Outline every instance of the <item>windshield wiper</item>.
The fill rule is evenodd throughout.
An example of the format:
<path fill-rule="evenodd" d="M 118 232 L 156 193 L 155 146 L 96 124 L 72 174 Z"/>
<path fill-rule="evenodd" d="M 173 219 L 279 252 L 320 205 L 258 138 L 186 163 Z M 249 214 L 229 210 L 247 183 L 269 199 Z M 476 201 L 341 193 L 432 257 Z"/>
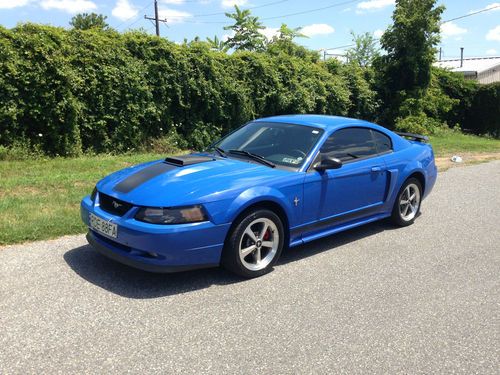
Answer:
<path fill-rule="evenodd" d="M 270 161 L 267 160 L 263 157 L 257 154 L 247 151 L 234 149 L 230 149 L 228 152 L 233 154 L 244 155 L 270 167 L 275 169 L 276 165 Z"/>
<path fill-rule="evenodd" d="M 217 151 L 218 154 L 222 157 L 227 158 L 226 151 L 219 147 L 214 147 L 215 151 Z"/>

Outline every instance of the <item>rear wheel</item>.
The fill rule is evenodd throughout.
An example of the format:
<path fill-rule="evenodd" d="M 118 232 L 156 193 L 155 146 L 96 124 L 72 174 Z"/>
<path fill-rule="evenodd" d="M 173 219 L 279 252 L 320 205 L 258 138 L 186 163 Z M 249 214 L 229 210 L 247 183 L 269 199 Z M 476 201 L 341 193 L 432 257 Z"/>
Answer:
<path fill-rule="evenodd" d="M 283 225 L 280 219 L 274 212 L 264 209 L 255 209 L 250 211 L 236 222 L 225 244 L 222 256 L 222 265 L 227 269 L 239 275 L 247 278 L 251 278 L 260 276 L 270 272 L 280 255 L 284 244 L 284 232 Z"/>
<path fill-rule="evenodd" d="M 396 225 L 403 226 L 407 226 L 413 223 L 420 210 L 422 191 L 421 183 L 415 178 L 409 178 L 403 185 L 399 192 L 392 211 L 392 220 Z"/>

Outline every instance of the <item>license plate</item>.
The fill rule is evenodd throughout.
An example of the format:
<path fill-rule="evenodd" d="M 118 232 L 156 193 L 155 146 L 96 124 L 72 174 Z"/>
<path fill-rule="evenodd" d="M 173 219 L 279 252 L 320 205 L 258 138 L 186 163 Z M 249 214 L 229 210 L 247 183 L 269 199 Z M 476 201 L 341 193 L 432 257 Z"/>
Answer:
<path fill-rule="evenodd" d="M 90 228 L 98 232 L 113 238 L 117 238 L 118 227 L 116 224 L 112 223 L 109 221 L 104 220 L 97 216 L 91 213 L 90 212 L 89 217 Z"/>

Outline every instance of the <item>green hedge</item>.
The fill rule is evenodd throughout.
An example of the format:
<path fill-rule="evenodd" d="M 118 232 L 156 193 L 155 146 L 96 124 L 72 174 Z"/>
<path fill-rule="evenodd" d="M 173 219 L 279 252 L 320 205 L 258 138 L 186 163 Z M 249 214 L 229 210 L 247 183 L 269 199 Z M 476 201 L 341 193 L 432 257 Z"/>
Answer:
<path fill-rule="evenodd" d="M 500 82 L 484 85 L 480 85 L 474 95 L 466 113 L 464 124 L 465 128 L 470 129 L 477 134 L 486 134 L 500 139 Z"/>
<path fill-rule="evenodd" d="M 376 121 L 384 107 L 374 89 L 377 72 L 351 64 L 342 64 L 333 59 L 323 63 L 310 58 L 293 56 L 277 49 L 265 53 L 243 52 L 229 55 L 211 50 L 205 42 L 194 42 L 180 45 L 137 31 L 121 34 L 114 31 L 74 30 L 31 24 L 23 24 L 11 29 L 0 27 L 0 151 L 16 150 L 23 155 L 77 155 L 88 152 L 120 152 L 139 149 L 151 144 L 163 147 L 202 148 L 221 135 L 252 119 L 264 116 L 294 113 L 313 113 L 343 115 Z M 433 78 L 425 96 L 415 102 L 407 101 L 407 118 L 393 120 L 404 128 L 423 127 L 422 132 L 432 132 L 432 128 L 444 123 L 453 126 L 457 124 L 478 134 L 487 134 L 500 137 L 500 120 L 499 85 L 480 86 L 465 80 L 460 75 L 433 68 Z"/>
<path fill-rule="evenodd" d="M 446 113 L 442 114 L 442 118 L 448 125 L 453 126 L 458 125 L 464 130 L 480 135 L 487 135 L 500 138 L 500 82 L 485 85 L 481 85 L 474 81 L 464 79 L 462 75 L 450 72 L 440 69 L 435 69 L 434 73 L 444 94 L 456 101 L 451 109 Z"/>
<path fill-rule="evenodd" d="M 119 152 L 139 148 L 152 138 L 171 137 L 183 140 L 186 147 L 200 148 L 206 145 L 221 134 L 257 117 L 290 113 L 317 113 L 346 115 L 353 111 L 351 87 L 357 84 L 345 74 L 331 74 L 323 64 L 283 54 L 239 53 L 230 55 L 210 50 L 205 43 L 177 44 L 139 32 L 120 34 L 113 31 L 81 31 L 29 24 L 24 24 L 12 29 L 0 28 L 0 145 L 10 146 L 22 143 L 49 155 L 77 155 L 83 152 Z"/>

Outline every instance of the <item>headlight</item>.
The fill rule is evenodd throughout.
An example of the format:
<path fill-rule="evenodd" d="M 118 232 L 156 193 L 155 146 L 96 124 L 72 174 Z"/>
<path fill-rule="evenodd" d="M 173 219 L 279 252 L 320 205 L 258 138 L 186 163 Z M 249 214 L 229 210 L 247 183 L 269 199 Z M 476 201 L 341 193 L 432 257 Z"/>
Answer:
<path fill-rule="evenodd" d="M 96 197 L 97 193 L 97 189 L 95 186 L 90 196 L 91 201 L 94 202 L 95 202 Z"/>
<path fill-rule="evenodd" d="M 171 208 L 166 208 L 144 207 L 140 208 L 136 214 L 135 219 L 145 222 L 156 224 L 176 224 L 200 222 L 208 220 L 204 208 L 198 204 L 193 206 Z"/>

